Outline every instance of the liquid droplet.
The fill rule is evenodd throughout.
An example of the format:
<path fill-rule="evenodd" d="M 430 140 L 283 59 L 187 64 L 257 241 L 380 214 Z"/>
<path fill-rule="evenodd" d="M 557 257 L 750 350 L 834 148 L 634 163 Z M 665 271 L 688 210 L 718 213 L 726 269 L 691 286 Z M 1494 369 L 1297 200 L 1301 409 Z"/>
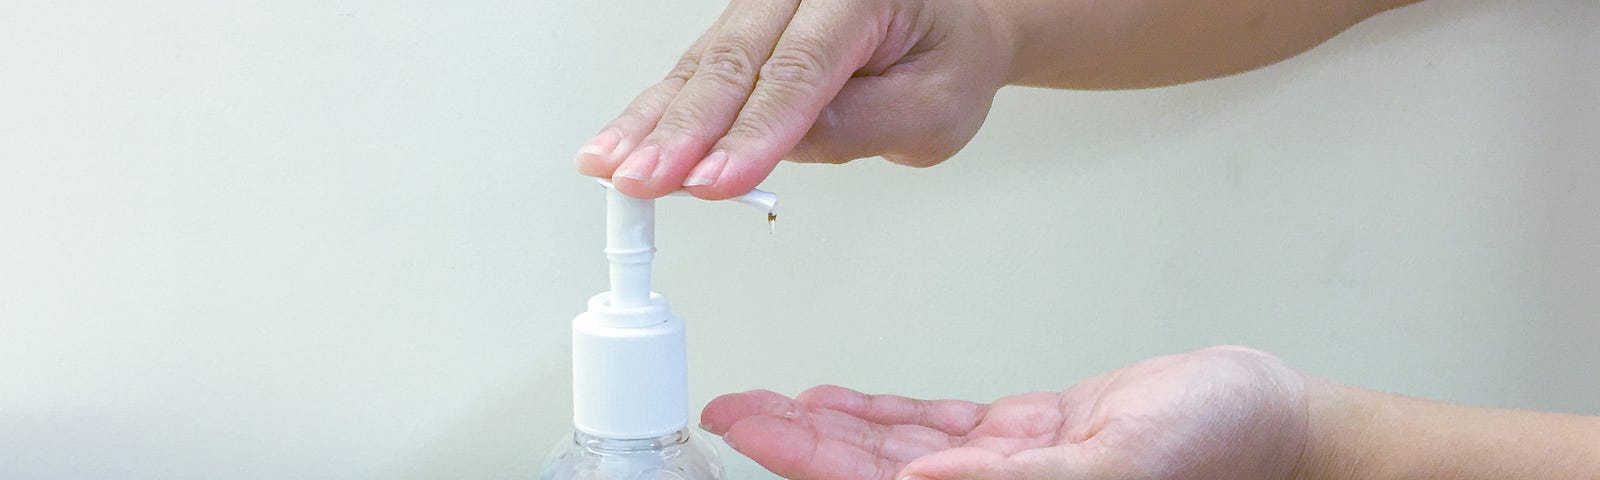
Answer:
<path fill-rule="evenodd" d="M 769 230 L 769 234 L 775 233 L 775 225 L 777 218 L 776 212 L 768 212 Z"/>

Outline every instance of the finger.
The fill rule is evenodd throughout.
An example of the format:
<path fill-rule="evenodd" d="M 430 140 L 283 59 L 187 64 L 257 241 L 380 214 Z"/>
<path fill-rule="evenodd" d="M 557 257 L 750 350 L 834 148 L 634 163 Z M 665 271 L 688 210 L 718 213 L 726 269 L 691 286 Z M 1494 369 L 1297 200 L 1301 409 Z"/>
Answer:
<path fill-rule="evenodd" d="M 615 118 L 610 122 L 593 138 L 580 148 L 576 158 L 577 168 L 580 174 L 602 178 L 609 178 L 624 159 L 655 126 L 672 100 L 694 74 L 700 62 L 701 53 L 713 39 L 709 31 L 696 40 L 685 52 L 665 78 L 642 92 Z"/>
<path fill-rule="evenodd" d="M 720 436 L 725 434 L 732 425 L 748 417 L 763 414 L 781 416 L 792 416 L 797 415 L 801 407 L 791 399 L 780 394 L 766 390 L 756 390 L 745 392 L 721 395 L 710 402 L 702 410 L 701 427 L 709 432 Z"/>
<path fill-rule="evenodd" d="M 962 480 L 973 479 L 996 480 L 1008 480 L 1022 478 L 1005 454 L 994 451 L 970 447 L 963 447 L 944 451 L 918 459 L 905 466 L 896 477 L 897 479 L 934 480 Z"/>
<path fill-rule="evenodd" d="M 815 431 L 819 436 L 853 445 L 878 457 L 886 458 L 898 463 L 904 463 L 931 452 L 952 447 L 956 441 L 951 436 L 933 429 L 914 425 L 880 425 L 839 411 L 807 408 L 779 394 L 759 390 L 745 393 L 725 395 L 713 400 L 703 411 L 702 428 L 720 435 L 726 434 L 730 426 L 752 416 L 764 415 L 788 419 Z"/>
<path fill-rule="evenodd" d="M 1046 478 L 1062 480 L 1084 479 L 1138 478 L 1109 468 L 1094 460 L 1094 454 L 1077 446 L 1058 446 L 1024 451 L 1011 454 L 975 447 L 964 447 L 947 450 L 920 458 L 907 465 L 896 475 L 896 479 L 935 480 L 1016 480 Z"/>
<path fill-rule="evenodd" d="M 710 34 L 713 38 L 703 48 L 694 74 L 671 101 L 652 130 L 618 168 L 614 177 L 618 190 L 637 197 L 653 198 L 678 189 L 685 183 L 711 183 L 710 179 L 698 177 L 689 182 L 685 181 L 691 169 L 705 157 L 711 144 L 726 132 L 755 86 L 757 71 L 770 55 L 799 4 L 799 0 L 774 1 L 736 0 L 729 4 L 717 26 Z"/>
<path fill-rule="evenodd" d="M 769 174 L 781 158 L 793 148 L 816 120 L 823 107 L 836 95 L 855 71 L 864 65 L 883 35 L 883 13 L 869 9 L 876 3 L 850 0 L 808 0 L 801 4 L 770 56 L 760 69 L 757 83 L 726 134 L 711 149 L 718 162 L 707 162 L 707 170 L 694 172 L 714 179 L 711 184 L 691 186 L 689 191 L 704 199 L 725 199 L 748 192 Z M 721 162 L 720 172 L 709 171 Z"/>
<path fill-rule="evenodd" d="M 798 396 L 797 401 L 806 406 L 831 409 L 850 414 L 871 422 L 889 425 L 903 424 L 923 426 L 954 436 L 967 435 L 985 415 L 988 405 L 958 400 L 920 400 L 894 395 L 870 395 L 837 386 L 825 385 L 811 388 Z"/>
<path fill-rule="evenodd" d="M 776 474 L 793 480 L 892 480 L 900 464 L 862 449 L 856 445 L 820 435 L 816 430 L 793 419 L 764 415 L 758 415 L 745 418 L 732 426 L 724 438 L 731 447 Z"/>
<path fill-rule="evenodd" d="M 886 459 L 896 464 L 904 464 L 927 454 L 954 447 L 957 439 L 937 430 L 916 425 L 886 425 L 873 423 L 847 413 L 821 408 L 810 408 L 803 411 L 800 415 L 786 418 L 815 430 L 820 437 L 849 444 L 878 458 Z"/>

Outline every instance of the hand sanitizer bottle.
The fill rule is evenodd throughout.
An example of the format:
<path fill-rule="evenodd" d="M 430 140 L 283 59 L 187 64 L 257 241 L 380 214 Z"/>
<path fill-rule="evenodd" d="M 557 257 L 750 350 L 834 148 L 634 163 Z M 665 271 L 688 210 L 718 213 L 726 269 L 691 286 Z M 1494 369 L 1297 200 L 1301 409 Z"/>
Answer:
<path fill-rule="evenodd" d="M 573 342 L 574 434 L 558 443 L 540 474 L 540 480 L 719 480 L 724 477 L 721 463 L 709 442 L 689 428 L 684 319 L 671 312 L 664 296 L 650 291 L 651 264 L 654 254 L 654 200 L 633 198 L 619 192 L 602 180 L 607 189 L 607 244 L 605 252 L 610 263 L 610 291 L 590 297 L 587 311 L 573 319 Z M 775 220 L 776 196 L 757 190 L 733 200 L 767 210 L 769 221 Z"/>

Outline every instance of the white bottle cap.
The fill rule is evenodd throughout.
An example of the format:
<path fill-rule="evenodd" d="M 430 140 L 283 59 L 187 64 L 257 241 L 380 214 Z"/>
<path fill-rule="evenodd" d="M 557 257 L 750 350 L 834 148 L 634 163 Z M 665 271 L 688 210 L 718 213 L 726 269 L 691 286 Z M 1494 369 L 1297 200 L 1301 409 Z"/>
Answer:
<path fill-rule="evenodd" d="M 688 406 L 684 320 L 670 312 L 665 298 L 658 294 L 651 294 L 647 305 L 636 307 L 619 307 L 611 305 L 611 292 L 593 296 L 589 301 L 589 310 L 573 320 L 574 425 L 581 432 L 604 438 L 629 439 L 653 438 L 669 434 L 686 427 Z"/>

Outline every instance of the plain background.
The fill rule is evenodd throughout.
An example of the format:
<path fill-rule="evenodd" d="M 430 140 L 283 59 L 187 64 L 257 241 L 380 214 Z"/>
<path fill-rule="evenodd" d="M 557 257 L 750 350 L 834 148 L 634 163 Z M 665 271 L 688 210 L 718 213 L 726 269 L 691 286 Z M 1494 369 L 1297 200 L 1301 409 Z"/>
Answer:
<path fill-rule="evenodd" d="M 657 79 L 721 8 L 720 2 L 374 1 L 7 1 L 0 8 L 0 477 L 8 479 L 531 478 L 548 447 L 569 427 L 568 322 L 604 284 L 601 188 L 573 173 L 572 153 L 637 92 Z M 1012 393 L 1055 389 L 1139 359 L 1229 342 L 1265 349 L 1312 373 L 1371 387 L 1458 402 L 1600 414 L 1600 52 L 1600 4 L 1590 0 L 1437 0 L 1369 21 L 1308 54 L 1245 76 L 1136 93 L 1004 89 L 983 131 L 961 155 L 938 167 L 916 171 L 869 159 L 846 166 L 783 165 L 765 185 L 784 199 L 776 235 L 747 208 L 678 198 L 661 202 L 657 287 L 690 322 L 693 405 L 723 393 L 763 387 L 790 394 L 819 383 L 920 396 L 989 400 Z M 728 456 L 731 478 L 772 478 L 745 458 Z"/>

